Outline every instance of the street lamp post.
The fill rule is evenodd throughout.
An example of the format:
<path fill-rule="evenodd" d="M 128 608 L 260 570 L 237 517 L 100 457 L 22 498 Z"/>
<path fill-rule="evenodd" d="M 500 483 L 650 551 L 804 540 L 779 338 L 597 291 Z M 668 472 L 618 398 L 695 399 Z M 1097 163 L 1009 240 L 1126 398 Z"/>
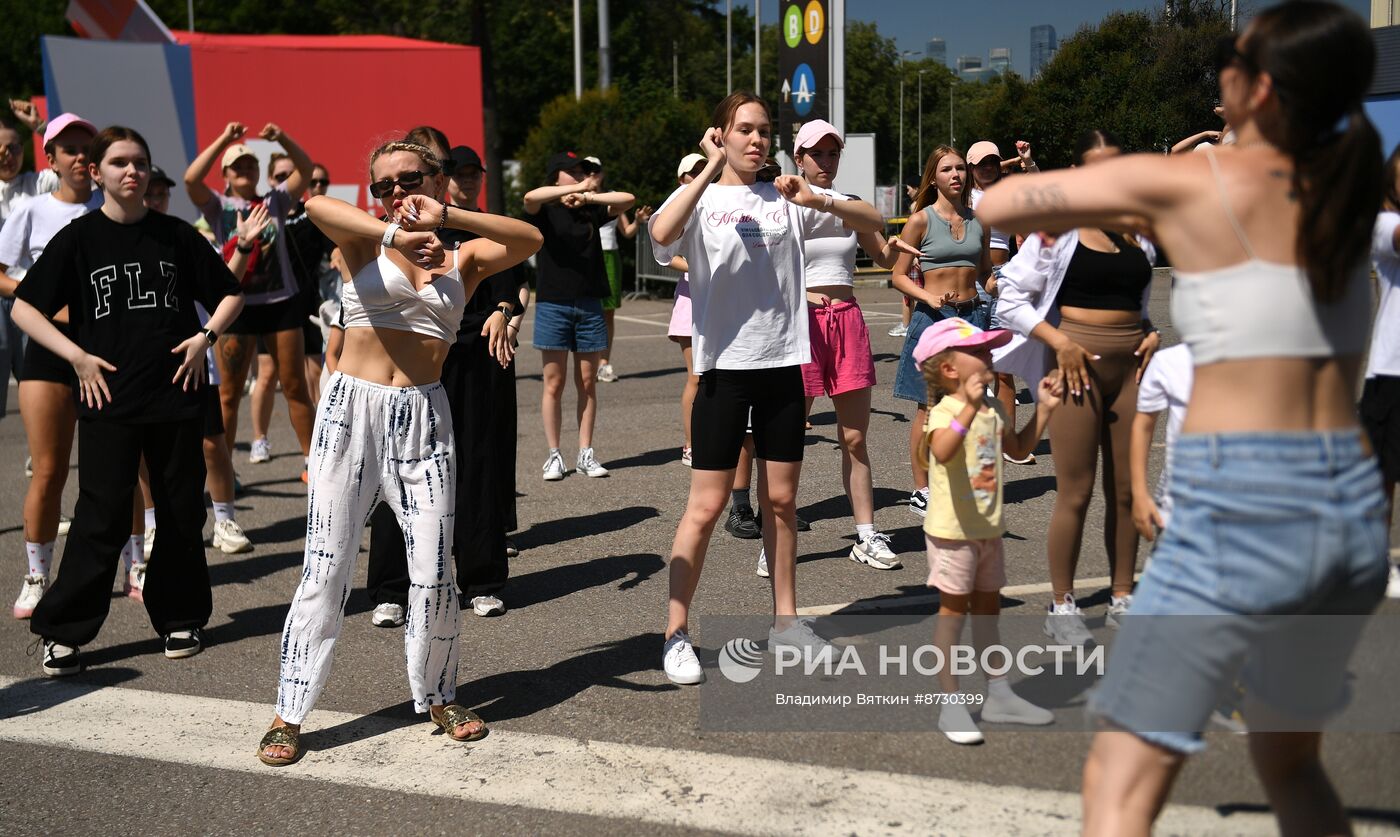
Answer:
<path fill-rule="evenodd" d="M 899 182 L 897 188 L 902 189 L 905 182 L 904 175 L 905 171 L 904 146 L 904 64 L 908 56 L 917 54 L 913 51 L 905 51 L 900 53 L 899 73 L 900 77 L 899 96 L 899 131 L 898 172 Z"/>
<path fill-rule="evenodd" d="M 917 162 L 921 168 L 924 164 L 924 157 L 922 153 L 922 76 L 927 72 L 927 68 L 918 70 L 918 119 L 917 123 L 918 151 Z"/>
<path fill-rule="evenodd" d="M 954 83 L 950 81 L 949 86 L 949 147 L 955 147 L 953 112 Z"/>

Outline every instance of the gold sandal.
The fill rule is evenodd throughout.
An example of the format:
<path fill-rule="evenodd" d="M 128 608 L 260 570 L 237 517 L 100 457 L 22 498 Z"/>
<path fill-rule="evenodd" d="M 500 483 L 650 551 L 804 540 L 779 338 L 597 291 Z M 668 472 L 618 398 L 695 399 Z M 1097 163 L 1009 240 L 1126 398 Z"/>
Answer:
<path fill-rule="evenodd" d="M 455 741 L 472 742 L 482 739 L 489 733 L 482 719 L 475 713 L 455 704 L 450 704 L 443 707 L 440 713 L 435 716 L 430 712 L 430 717 L 441 730 Z M 453 735 L 453 731 L 461 724 L 478 723 L 482 725 L 478 731 L 464 738 L 458 738 Z"/>
<path fill-rule="evenodd" d="M 257 754 L 260 761 L 271 766 L 282 766 L 291 764 L 299 759 L 302 754 L 299 745 L 299 730 L 286 726 L 274 726 L 267 731 L 260 742 Z M 268 747 L 286 747 L 292 749 L 291 757 L 279 758 L 269 756 L 266 751 Z"/>

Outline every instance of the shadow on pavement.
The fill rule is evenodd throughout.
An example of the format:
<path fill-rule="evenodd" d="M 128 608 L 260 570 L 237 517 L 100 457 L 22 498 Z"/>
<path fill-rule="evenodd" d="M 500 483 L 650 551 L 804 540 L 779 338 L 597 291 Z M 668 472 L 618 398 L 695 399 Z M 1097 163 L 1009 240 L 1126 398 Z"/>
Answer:
<path fill-rule="evenodd" d="M 619 459 L 603 461 L 603 465 L 611 470 L 618 470 L 636 467 L 648 467 L 675 463 L 679 467 L 685 467 L 680 465 L 680 446 L 676 445 Z"/>
<path fill-rule="evenodd" d="M 655 507 L 630 506 L 619 509 L 602 511 L 536 523 L 529 529 L 514 536 L 514 540 L 522 551 L 560 543 L 574 539 L 624 530 L 661 515 Z"/>
<path fill-rule="evenodd" d="M 122 685 L 140 677 L 140 672 L 127 668 L 89 669 L 79 674 L 59 679 L 41 676 L 17 682 L 0 689 L 0 720 L 29 715 L 49 709 L 103 688 Z M 84 654 L 85 661 L 91 663 L 90 655 Z M 36 654 L 36 671 L 38 666 Z"/>
<path fill-rule="evenodd" d="M 563 597 L 580 590 L 619 582 L 615 589 L 622 591 L 636 587 L 665 568 L 666 564 L 660 555 L 649 553 L 601 557 L 580 563 L 558 566 L 512 577 L 509 583 L 508 600 L 512 611 Z"/>
<path fill-rule="evenodd" d="M 228 584 L 249 584 L 258 579 L 301 565 L 303 561 L 303 552 L 299 550 L 293 552 L 261 553 L 255 552 L 246 554 L 238 559 L 216 563 L 210 562 L 209 569 L 211 585 L 215 587 Z"/>

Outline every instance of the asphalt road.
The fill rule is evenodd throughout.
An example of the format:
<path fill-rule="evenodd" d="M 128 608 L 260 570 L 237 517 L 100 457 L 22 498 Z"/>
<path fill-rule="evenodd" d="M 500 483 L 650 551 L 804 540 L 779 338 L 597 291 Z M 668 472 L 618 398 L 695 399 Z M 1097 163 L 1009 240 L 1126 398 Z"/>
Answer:
<path fill-rule="evenodd" d="M 0 831 L 16 834 L 102 830 L 108 833 L 488 833 L 651 834 L 706 830 L 758 833 L 1064 833 L 1076 830 L 1077 792 L 1088 734 L 996 730 L 980 748 L 956 747 L 935 732 L 715 732 L 700 724 L 700 689 L 673 687 L 660 670 L 669 544 L 686 499 L 689 471 L 679 463 L 682 355 L 665 337 L 670 301 L 641 301 L 621 308 L 613 362 L 620 380 L 599 385 L 600 411 L 594 445 L 611 478 L 540 480 L 546 449 L 539 423 L 540 355 L 525 346 L 519 360 L 518 546 L 502 618 L 463 617 L 459 701 L 478 710 L 493 734 L 470 748 L 446 742 L 410 711 L 400 632 L 371 627 L 362 560 L 329 684 L 310 722 L 307 758 L 291 769 L 265 769 L 254 759 L 255 744 L 274 709 L 279 632 L 300 571 L 306 505 L 300 461 L 281 401 L 274 418 L 272 462 L 250 466 L 243 443 L 235 462 L 248 493 L 237 502 L 239 519 L 258 548 L 245 556 L 209 552 L 216 597 L 205 653 L 184 661 L 166 661 L 141 607 L 114 594 L 111 615 L 98 640 L 84 650 L 91 670 L 58 683 L 41 678 L 25 622 L 0 620 Z M 926 595 L 920 523 L 907 509 L 909 408 L 890 394 L 900 340 L 884 333 L 899 317 L 895 291 L 862 290 L 879 370 L 869 437 L 876 482 L 877 521 L 906 563 L 902 570 L 881 573 L 846 560 L 854 532 L 843 492 L 829 400 L 814 406 L 798 511 L 814 525 L 799 538 L 799 605 L 841 611 L 870 607 L 893 613 L 931 612 Z M 1206 753 L 1189 761 L 1178 783 L 1163 833 L 1271 833 L 1242 737 L 1213 731 Z M 1048 598 L 1043 541 L 1054 499 L 1053 456 L 1043 441 L 1035 466 L 1007 466 L 1008 583 L 1025 591 L 1007 600 L 1007 614 L 1040 614 Z M 1327 767 L 1361 828 L 1386 831 L 1400 827 L 1400 737 L 1339 732 L 1326 740 Z M 769 613 L 769 586 L 752 572 L 758 545 L 717 532 L 695 604 L 696 644 L 712 652 L 724 638 L 706 636 L 705 616 Z M 12 392 L 10 413 L 0 424 L 0 550 L 17 591 L 23 561 L 24 434 Z M 1107 576 L 1097 498 L 1089 516 L 1080 577 Z M 1101 617 L 1108 591 L 1091 584 L 1081 599 L 1092 617 Z M 565 459 L 575 456 L 572 389 L 565 398 Z M 1161 280 L 1154 288 L 1155 317 L 1173 343 Z M 65 510 L 76 498 L 76 470 L 65 492 Z"/>

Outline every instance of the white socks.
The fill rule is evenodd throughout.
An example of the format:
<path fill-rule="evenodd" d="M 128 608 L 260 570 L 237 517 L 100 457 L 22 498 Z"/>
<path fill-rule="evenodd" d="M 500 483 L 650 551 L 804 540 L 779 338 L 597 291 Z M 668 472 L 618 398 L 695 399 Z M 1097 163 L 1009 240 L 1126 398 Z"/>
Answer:
<path fill-rule="evenodd" d="M 230 502 L 226 503 L 212 502 L 216 522 L 221 522 L 227 520 L 233 520 L 235 512 L 234 503 Z"/>
<path fill-rule="evenodd" d="M 156 528 L 156 519 L 154 507 L 144 509 L 145 527 L 148 530 Z"/>
<path fill-rule="evenodd" d="M 856 532 L 858 541 L 863 542 L 873 535 L 876 531 L 875 525 L 871 523 L 862 524 L 856 523 Z"/>
<path fill-rule="evenodd" d="M 144 535 L 131 535 L 121 552 L 123 570 L 129 572 L 134 563 L 144 563 Z"/>
<path fill-rule="evenodd" d="M 50 575 L 54 546 L 54 542 L 42 543 L 44 544 L 26 541 L 25 545 L 29 568 L 29 574 L 42 576 L 46 578 Z"/>
<path fill-rule="evenodd" d="M 1020 697 L 1013 692 L 1006 677 L 988 679 L 987 694 L 982 713 L 983 721 L 994 723 L 1007 723 L 1031 725 L 1044 725 L 1053 723 L 1054 715 L 1049 710 L 1039 707 Z"/>

